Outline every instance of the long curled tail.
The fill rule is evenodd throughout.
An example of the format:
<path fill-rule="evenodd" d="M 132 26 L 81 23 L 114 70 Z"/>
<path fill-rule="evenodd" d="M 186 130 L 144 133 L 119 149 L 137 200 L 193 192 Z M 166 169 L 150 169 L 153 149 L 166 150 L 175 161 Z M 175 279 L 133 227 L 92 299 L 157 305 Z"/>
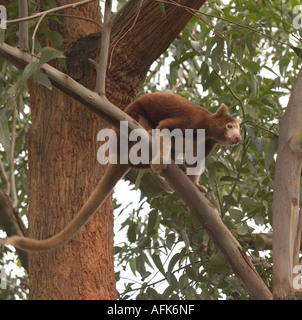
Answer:
<path fill-rule="evenodd" d="M 4 239 L 0 239 L 0 243 L 4 245 L 12 245 L 20 249 L 27 251 L 46 251 L 52 249 L 61 244 L 71 239 L 88 221 L 102 204 L 118 181 L 124 176 L 129 169 L 129 165 L 110 164 L 98 185 L 81 209 L 65 229 L 64 229 L 56 235 L 47 239 L 39 240 L 18 236 L 14 236 Z"/>

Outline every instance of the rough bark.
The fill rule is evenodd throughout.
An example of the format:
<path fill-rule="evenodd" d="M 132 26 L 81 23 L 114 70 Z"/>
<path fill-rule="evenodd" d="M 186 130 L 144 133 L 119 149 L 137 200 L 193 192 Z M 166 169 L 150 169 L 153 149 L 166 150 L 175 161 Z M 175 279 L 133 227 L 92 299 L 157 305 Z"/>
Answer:
<path fill-rule="evenodd" d="M 102 121 L 85 110 L 74 101 L 55 89 L 51 91 L 30 81 L 29 86 L 31 107 L 32 123 L 28 136 L 29 162 L 29 236 L 38 239 L 49 237 L 65 227 L 82 205 L 96 185 L 98 179 L 103 173 L 104 169 L 96 164 L 95 158 L 97 147 L 93 138 L 102 126 Z M 113 218 L 107 213 L 112 211 L 112 203 L 108 200 L 102 208 L 80 234 L 69 243 L 50 252 L 35 254 L 29 254 L 29 271 L 30 299 L 111 299 L 116 297 L 113 261 L 113 243 L 112 236 Z M 80 20 L 71 21 L 62 17 L 60 31 L 63 36 L 65 48 L 82 35 L 97 31 L 95 24 Z M 72 11 L 72 14 L 89 17 L 100 22 L 101 18 L 99 6 L 95 3 Z M 60 1 L 59 5 L 64 5 L 68 1 Z"/>

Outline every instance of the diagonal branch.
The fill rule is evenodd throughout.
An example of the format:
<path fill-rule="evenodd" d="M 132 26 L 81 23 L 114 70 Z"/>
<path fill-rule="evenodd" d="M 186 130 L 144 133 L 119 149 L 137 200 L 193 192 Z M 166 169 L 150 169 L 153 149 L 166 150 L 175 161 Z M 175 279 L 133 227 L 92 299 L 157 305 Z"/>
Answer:
<path fill-rule="evenodd" d="M 249 258 L 248 258 L 240 245 L 223 223 L 219 213 L 212 205 L 197 189 L 192 182 L 177 166 L 172 164 L 168 166 L 163 175 L 166 179 L 185 202 L 192 212 L 197 218 L 208 233 L 214 242 L 224 254 L 231 265 L 236 275 L 240 278 L 247 289 L 252 299 L 271 299 L 272 295 L 260 277 L 255 270 Z M 121 120 L 128 121 L 131 130 L 139 128 L 143 129 L 138 123 L 111 103 L 105 98 L 93 92 L 81 85 L 65 74 L 46 64 L 40 68 L 48 77 L 53 85 L 69 96 L 75 99 L 87 108 L 118 128 Z M 23 68 L 29 63 L 36 60 L 32 56 L 15 48 L 11 47 L 6 44 L 0 44 L 0 56 L 10 61 L 18 67 Z M 149 143 L 146 139 L 144 142 Z"/>

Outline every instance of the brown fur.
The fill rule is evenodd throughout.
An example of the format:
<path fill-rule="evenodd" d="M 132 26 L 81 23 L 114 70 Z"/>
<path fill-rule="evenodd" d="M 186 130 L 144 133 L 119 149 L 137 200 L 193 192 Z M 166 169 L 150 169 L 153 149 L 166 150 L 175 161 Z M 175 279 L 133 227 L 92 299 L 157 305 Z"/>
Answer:
<path fill-rule="evenodd" d="M 225 140 L 225 125 L 228 123 L 234 123 L 239 126 L 241 119 L 237 120 L 229 114 L 226 106 L 223 104 L 215 115 L 202 108 L 175 94 L 161 93 L 150 93 L 141 97 L 125 108 L 125 112 L 137 121 L 148 130 L 152 128 L 164 129 L 165 128 L 172 130 L 178 128 L 182 130 L 189 129 L 197 130 L 198 129 L 205 129 L 206 138 L 205 155 L 206 156 L 212 151 L 216 144 Z M 149 123 L 148 127 L 144 124 Z"/>
<path fill-rule="evenodd" d="M 125 112 L 140 123 L 146 130 L 155 129 L 168 129 L 172 130 L 178 128 L 184 132 L 185 129 L 192 129 L 196 136 L 197 129 L 205 129 L 205 157 L 207 157 L 217 144 L 228 145 L 237 143 L 242 138 L 239 134 L 239 130 L 241 119 L 236 119 L 228 113 L 227 107 L 223 104 L 214 115 L 202 108 L 175 94 L 161 93 L 151 93 L 143 96 L 135 101 L 126 108 Z M 226 128 L 227 124 L 232 124 L 235 130 L 238 130 L 238 141 L 236 137 L 236 142 L 230 140 L 228 129 Z M 206 188 L 198 184 L 200 175 L 189 176 L 202 193 L 206 193 Z M 165 167 L 165 165 L 159 164 L 153 165 L 151 164 L 151 168 L 156 172 L 160 173 Z M 144 165 L 136 165 L 135 168 L 144 168 Z M 173 145 L 172 147 L 172 158 L 173 156 Z"/>
<path fill-rule="evenodd" d="M 222 105 L 217 112 L 213 114 L 193 104 L 185 99 L 173 94 L 155 93 L 145 95 L 128 106 L 124 111 L 136 120 L 147 130 L 154 128 L 162 129 L 166 128 L 172 130 L 179 127 L 181 130 L 190 129 L 205 129 L 206 138 L 205 153 L 206 156 L 211 152 L 217 143 L 230 145 L 238 142 L 241 138 L 239 132 L 239 125 L 241 121 L 234 118 L 228 113 L 226 106 Z M 15 236 L 5 239 L 0 240 L 0 244 L 11 245 L 27 251 L 42 251 L 49 250 L 67 241 L 82 228 L 101 205 L 115 185 L 129 169 L 131 165 L 110 164 L 104 176 L 96 188 L 82 208 L 66 228 L 53 237 L 42 240 L 38 240 Z M 205 193 L 205 188 L 198 184 L 199 175 L 191 176 L 192 180 L 201 191 Z M 158 172 L 164 169 L 164 165 L 153 165 L 151 164 L 152 169 Z M 228 129 L 226 126 L 230 123 L 233 129 Z"/>

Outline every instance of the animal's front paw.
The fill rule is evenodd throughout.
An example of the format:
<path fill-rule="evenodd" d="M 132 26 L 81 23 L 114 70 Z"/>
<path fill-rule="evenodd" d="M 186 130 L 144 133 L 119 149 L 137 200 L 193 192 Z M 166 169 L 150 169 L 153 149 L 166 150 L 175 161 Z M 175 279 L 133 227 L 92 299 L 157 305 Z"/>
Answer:
<path fill-rule="evenodd" d="M 161 164 L 152 164 L 151 162 L 151 166 L 150 164 L 152 170 L 156 173 L 160 174 L 165 168 L 166 170 L 167 164 L 159 163 Z"/>
<path fill-rule="evenodd" d="M 207 189 L 203 186 L 198 184 L 195 184 L 196 186 L 200 191 L 201 192 L 205 194 L 207 193 Z"/>

